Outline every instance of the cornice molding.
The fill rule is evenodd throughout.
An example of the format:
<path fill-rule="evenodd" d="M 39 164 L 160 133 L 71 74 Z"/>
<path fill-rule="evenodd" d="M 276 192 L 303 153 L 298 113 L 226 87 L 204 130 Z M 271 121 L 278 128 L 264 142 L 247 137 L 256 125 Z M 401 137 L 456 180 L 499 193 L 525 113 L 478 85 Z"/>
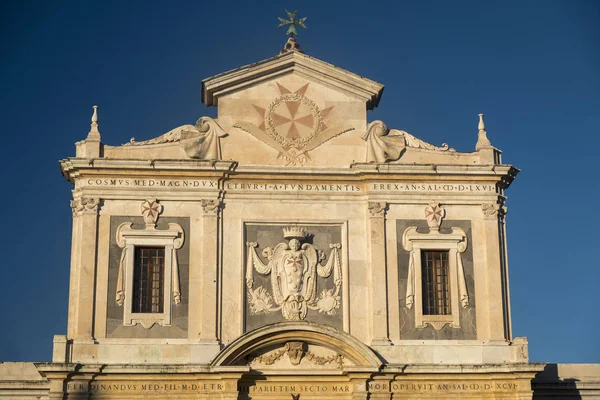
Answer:
<path fill-rule="evenodd" d="M 262 61 L 244 66 L 202 80 L 202 102 L 208 106 L 217 106 L 219 97 L 241 90 L 246 87 L 293 72 L 300 74 L 311 80 L 345 93 L 353 97 L 363 100 L 369 110 L 378 106 L 383 90 L 383 85 L 371 80 L 328 63 L 299 52 L 288 52 Z"/>
<path fill-rule="evenodd" d="M 229 177 L 235 177 L 240 178 L 261 176 L 261 178 L 275 179 L 283 177 L 301 179 L 305 178 L 316 179 L 332 179 L 341 178 L 356 181 L 365 181 L 383 179 L 412 179 L 416 176 L 447 177 L 455 179 L 461 177 L 477 177 L 479 182 L 486 180 L 499 183 L 502 189 L 508 188 L 520 170 L 510 165 L 464 165 L 408 164 L 389 164 L 355 163 L 346 168 L 306 167 L 289 168 L 278 166 L 238 166 L 237 162 L 233 161 L 167 160 L 117 159 L 106 159 L 100 158 L 92 160 L 80 158 L 69 158 L 59 161 L 63 176 L 72 183 L 75 179 L 91 171 L 95 177 L 104 169 L 107 173 L 122 172 L 129 177 L 134 178 L 133 172 L 139 172 L 139 178 L 148 177 L 149 171 L 198 173 L 198 177 L 210 177 L 214 178 Z"/>

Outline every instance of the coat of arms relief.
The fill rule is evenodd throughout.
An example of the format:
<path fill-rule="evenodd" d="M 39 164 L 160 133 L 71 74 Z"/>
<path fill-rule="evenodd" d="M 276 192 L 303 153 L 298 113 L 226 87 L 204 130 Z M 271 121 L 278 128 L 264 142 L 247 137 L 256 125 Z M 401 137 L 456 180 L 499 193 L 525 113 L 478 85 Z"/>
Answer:
<path fill-rule="evenodd" d="M 283 236 L 288 242 L 282 242 L 272 247 L 265 247 L 262 251 L 262 255 L 268 262 L 263 262 L 256 250 L 259 245 L 257 242 L 247 242 L 247 256 L 246 275 L 247 297 L 251 315 L 267 314 L 279 311 L 286 320 L 294 321 L 306 319 L 309 310 L 314 310 L 329 316 L 335 315 L 341 304 L 340 292 L 342 285 L 342 275 L 339 251 L 342 246 L 338 243 L 329 243 L 330 253 L 328 259 L 324 251 L 316 248 L 311 243 L 305 243 L 308 233 L 307 228 L 292 226 L 283 228 Z M 254 287 L 254 269 L 258 274 L 270 276 L 270 285 Z M 323 289 L 317 295 L 317 285 L 319 278 L 328 278 L 333 275 L 333 287 Z"/>

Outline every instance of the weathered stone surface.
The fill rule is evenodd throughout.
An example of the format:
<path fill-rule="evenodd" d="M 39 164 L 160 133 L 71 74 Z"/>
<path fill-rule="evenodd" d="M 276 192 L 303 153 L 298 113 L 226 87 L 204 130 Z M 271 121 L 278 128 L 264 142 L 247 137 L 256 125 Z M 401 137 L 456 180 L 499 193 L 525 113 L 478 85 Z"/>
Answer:
<path fill-rule="evenodd" d="M 597 389 L 597 367 L 550 366 L 528 362 L 528 340 L 512 337 L 505 234 L 505 192 L 519 171 L 502 163 L 500 152 L 490 144 L 481 114 L 475 152 L 459 152 L 445 144 L 432 144 L 405 131 L 388 128 L 383 121 L 367 121 L 367 111 L 378 105 L 384 86 L 291 49 L 278 56 L 203 80 L 203 100 L 207 105 L 218 106 L 218 118 L 201 117 L 195 124 L 184 124 L 152 139 L 151 131 L 116 147 L 102 142 L 96 106 L 88 138 L 76 144 L 76 156 L 61 161 L 62 174 L 73 184 L 73 238 L 67 335 L 56 335 L 52 363 L 0 365 L 0 397 L 76 398 L 323 399 L 482 398 L 531 399 L 533 376 L 536 398 L 560 389 L 567 395 Z M 448 312 L 432 315 L 423 314 L 422 256 L 424 250 L 444 251 L 447 257 Z M 134 281 L 135 247 L 164 247 L 164 261 L 148 269 L 160 285 L 150 279 Z M 154 292 L 153 312 L 135 312 L 131 305 L 133 286 Z"/>

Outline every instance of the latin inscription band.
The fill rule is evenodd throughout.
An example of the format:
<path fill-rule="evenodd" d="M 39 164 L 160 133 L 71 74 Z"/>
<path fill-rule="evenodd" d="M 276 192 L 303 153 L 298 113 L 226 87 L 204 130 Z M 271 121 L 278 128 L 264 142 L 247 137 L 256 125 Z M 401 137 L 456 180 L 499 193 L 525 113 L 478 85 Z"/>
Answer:
<path fill-rule="evenodd" d="M 483 194 L 496 192 L 495 185 L 489 184 L 457 183 L 397 182 L 377 182 L 360 184 L 331 182 L 289 183 L 279 182 L 225 182 L 223 189 L 227 191 L 256 193 L 261 192 L 332 193 L 362 194 L 366 192 L 377 193 L 468 193 Z M 172 188 L 196 190 L 200 189 L 213 190 L 219 190 L 218 181 L 212 180 L 153 179 L 86 178 L 78 182 L 78 186 L 90 187 L 139 188 Z"/>

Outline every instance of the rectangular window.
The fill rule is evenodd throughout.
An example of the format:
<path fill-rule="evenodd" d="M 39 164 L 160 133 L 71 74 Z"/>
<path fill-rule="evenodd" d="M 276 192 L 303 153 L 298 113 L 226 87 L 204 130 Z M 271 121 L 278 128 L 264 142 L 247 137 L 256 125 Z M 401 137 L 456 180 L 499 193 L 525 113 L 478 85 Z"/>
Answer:
<path fill-rule="evenodd" d="M 132 313 L 163 313 L 165 252 L 165 248 L 139 247 L 135 247 L 134 272 L 133 292 Z"/>
<path fill-rule="evenodd" d="M 423 315 L 451 315 L 450 296 L 450 291 L 448 271 L 448 251 L 428 251 L 422 251 L 422 282 L 423 304 Z"/>

